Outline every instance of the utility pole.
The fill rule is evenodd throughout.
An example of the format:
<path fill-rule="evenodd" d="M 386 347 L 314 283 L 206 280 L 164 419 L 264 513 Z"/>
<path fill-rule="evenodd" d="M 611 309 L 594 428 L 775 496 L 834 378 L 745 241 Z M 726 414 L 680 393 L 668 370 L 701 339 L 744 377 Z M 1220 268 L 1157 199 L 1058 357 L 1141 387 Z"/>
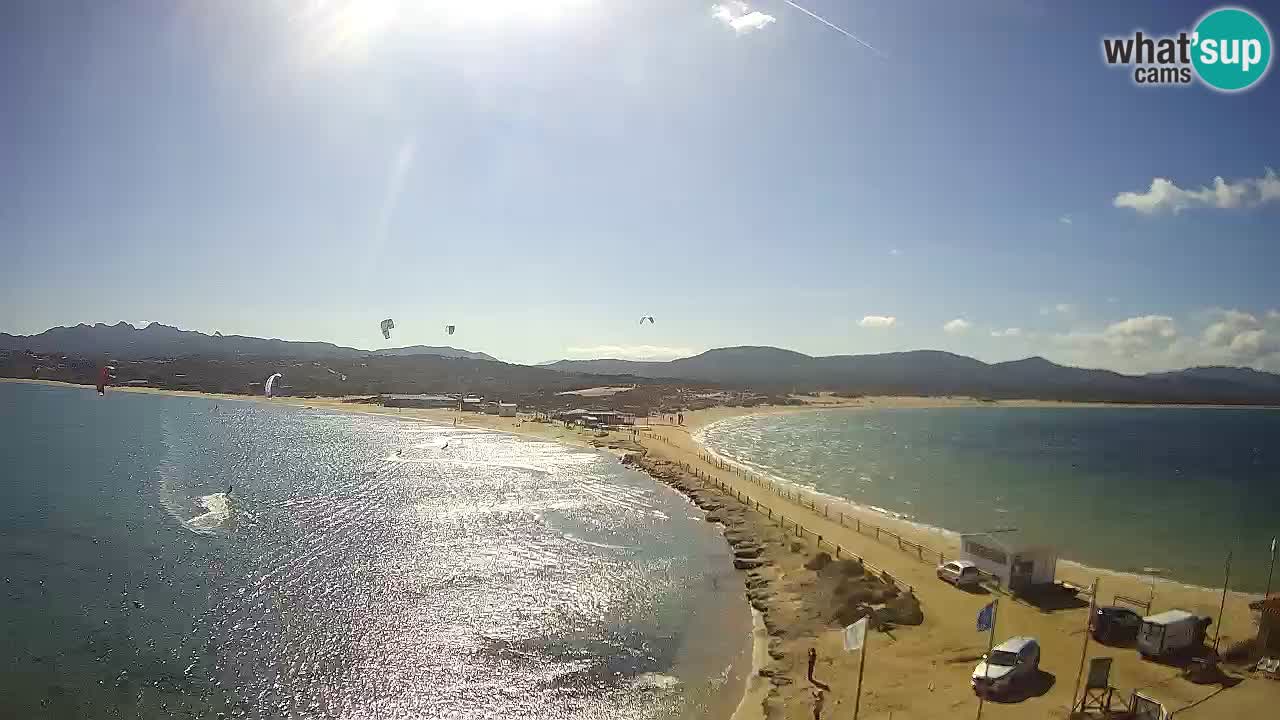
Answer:
<path fill-rule="evenodd" d="M 1090 604 L 1085 626 L 1084 639 L 1082 646 L 1082 651 L 1076 681 L 1069 712 L 1074 712 L 1079 694 L 1080 685 L 1087 654 L 1087 649 L 1090 637 L 1090 628 L 1094 618 L 1099 587 L 1099 578 L 1095 578 L 1092 587 Z"/>

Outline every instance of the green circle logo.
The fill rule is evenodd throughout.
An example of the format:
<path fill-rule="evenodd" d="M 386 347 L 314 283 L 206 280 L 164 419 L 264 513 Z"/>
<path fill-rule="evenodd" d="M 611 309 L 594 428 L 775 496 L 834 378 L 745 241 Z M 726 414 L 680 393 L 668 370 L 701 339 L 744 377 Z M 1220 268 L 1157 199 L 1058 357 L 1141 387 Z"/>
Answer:
<path fill-rule="evenodd" d="M 1268 70 L 1271 57 L 1271 35 L 1260 19 L 1248 11 L 1236 8 L 1221 8 L 1204 16 L 1194 28 L 1192 58 L 1193 64 L 1201 80 L 1214 89 L 1231 92 L 1247 89 L 1262 79 Z"/>

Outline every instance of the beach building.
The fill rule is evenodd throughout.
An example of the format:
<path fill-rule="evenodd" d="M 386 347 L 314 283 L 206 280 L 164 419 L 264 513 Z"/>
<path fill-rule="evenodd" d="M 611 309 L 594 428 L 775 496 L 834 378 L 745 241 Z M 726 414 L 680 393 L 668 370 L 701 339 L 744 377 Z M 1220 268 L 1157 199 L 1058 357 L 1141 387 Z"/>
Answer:
<path fill-rule="evenodd" d="M 461 409 L 465 411 L 476 412 L 482 412 L 483 408 L 483 397 L 467 396 L 462 399 L 461 404 Z"/>
<path fill-rule="evenodd" d="M 386 394 L 381 396 L 381 404 L 386 407 L 409 408 L 452 408 L 457 406 L 457 398 L 444 395 L 412 394 Z"/>
<path fill-rule="evenodd" d="M 972 561 L 982 572 L 997 578 L 1002 588 L 1014 593 L 1021 593 L 1039 585 L 1048 585 L 1054 582 L 1058 556 L 1055 548 L 1030 544 L 1016 531 L 993 531 L 981 533 L 962 534 L 961 543 L 962 559 Z"/>
<path fill-rule="evenodd" d="M 1264 656 L 1275 657 L 1280 657 L 1280 595 L 1274 595 L 1257 604 L 1260 614 L 1258 620 L 1258 632 L 1256 638 L 1256 646 L 1259 653 Z"/>
<path fill-rule="evenodd" d="M 598 410 L 576 409 L 557 414 L 556 419 L 570 423 L 577 422 L 588 427 L 603 427 L 627 425 L 634 425 L 636 416 L 625 413 L 609 410 Z"/>
<path fill-rule="evenodd" d="M 498 415 L 501 417 L 516 417 L 518 408 L 516 403 L 499 402 L 498 405 Z"/>

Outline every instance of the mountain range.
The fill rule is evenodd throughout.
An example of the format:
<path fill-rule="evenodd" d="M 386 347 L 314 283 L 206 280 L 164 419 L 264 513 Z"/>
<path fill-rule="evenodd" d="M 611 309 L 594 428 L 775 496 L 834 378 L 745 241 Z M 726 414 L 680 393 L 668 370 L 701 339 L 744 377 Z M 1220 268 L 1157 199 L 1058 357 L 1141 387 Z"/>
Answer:
<path fill-rule="evenodd" d="M 1063 366 L 1040 357 L 990 364 L 965 356 L 935 350 L 816 357 L 773 347 L 744 346 L 711 350 L 692 357 L 660 362 L 609 359 L 593 360 L 563 360 L 543 366 L 559 371 L 705 381 L 770 388 L 787 387 L 797 390 L 830 390 L 850 394 L 923 395 L 959 395 L 990 398 L 1031 398 L 1088 401 L 1175 402 L 1245 404 L 1280 404 L 1280 376 L 1247 368 L 1203 367 L 1142 375 L 1127 375 L 1107 370 Z"/>
<path fill-rule="evenodd" d="M 100 323 L 92 325 L 80 324 L 70 327 L 55 327 L 35 335 L 25 336 L 0 333 L 0 350 L 30 350 L 34 352 L 57 352 L 80 355 L 107 355 L 123 358 L 175 357 L 196 355 L 210 357 L 244 356 L 265 358 L 280 357 L 308 360 L 352 358 L 367 355 L 401 356 L 424 355 L 483 360 L 497 360 L 488 354 L 454 348 L 418 345 L 406 347 L 364 350 L 320 342 L 300 342 L 235 335 L 207 334 L 154 323 L 139 329 L 124 321 L 111 325 Z"/>
<path fill-rule="evenodd" d="M 536 372 L 576 376 L 583 387 L 591 386 L 589 375 L 636 378 L 759 389 L 777 393 L 825 390 L 852 395 L 952 395 L 996 399 L 1025 398 L 1108 402 L 1280 404 L 1280 375 L 1238 367 L 1199 367 L 1140 375 L 1059 365 L 1041 357 L 995 363 L 935 350 L 856 355 L 814 356 L 774 347 L 744 346 L 715 349 L 690 357 L 660 362 L 611 359 L 563 360 L 537 366 Z M 467 370 L 505 377 L 525 367 L 500 363 L 488 354 L 447 347 L 421 346 L 364 350 L 319 342 L 298 342 L 233 335 L 205 334 L 155 323 L 139 328 L 123 323 L 58 327 L 27 337 L 0 333 L 0 349 L 118 359 L 146 359 L 192 357 L 249 361 L 284 359 L 303 361 L 350 361 L 372 356 L 389 359 L 438 357 L 492 362 L 496 364 Z M 417 365 L 388 365 L 384 368 L 408 384 Z M 561 385 L 540 374 L 539 386 Z M 451 366 L 429 365 L 436 374 Z M 376 377 L 369 377 L 370 388 L 376 385 Z"/>

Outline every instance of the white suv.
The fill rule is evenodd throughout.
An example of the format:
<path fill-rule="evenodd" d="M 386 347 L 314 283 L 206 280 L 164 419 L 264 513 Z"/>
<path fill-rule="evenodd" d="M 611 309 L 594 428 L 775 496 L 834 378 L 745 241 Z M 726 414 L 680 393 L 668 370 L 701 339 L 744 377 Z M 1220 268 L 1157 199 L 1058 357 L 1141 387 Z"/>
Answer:
<path fill-rule="evenodd" d="M 980 573 L 976 565 L 972 562 L 964 560 L 954 560 L 943 563 L 937 567 L 937 576 L 941 579 L 959 587 L 968 586 L 977 586 L 980 581 Z"/>
<path fill-rule="evenodd" d="M 975 667 L 971 677 L 971 684 L 976 694 L 995 695 L 1004 694 L 1015 684 L 1035 676 L 1038 672 L 1038 664 L 1040 657 L 1040 649 L 1037 641 L 1032 637 L 1021 636 L 1009 639 L 998 645 Z"/>

